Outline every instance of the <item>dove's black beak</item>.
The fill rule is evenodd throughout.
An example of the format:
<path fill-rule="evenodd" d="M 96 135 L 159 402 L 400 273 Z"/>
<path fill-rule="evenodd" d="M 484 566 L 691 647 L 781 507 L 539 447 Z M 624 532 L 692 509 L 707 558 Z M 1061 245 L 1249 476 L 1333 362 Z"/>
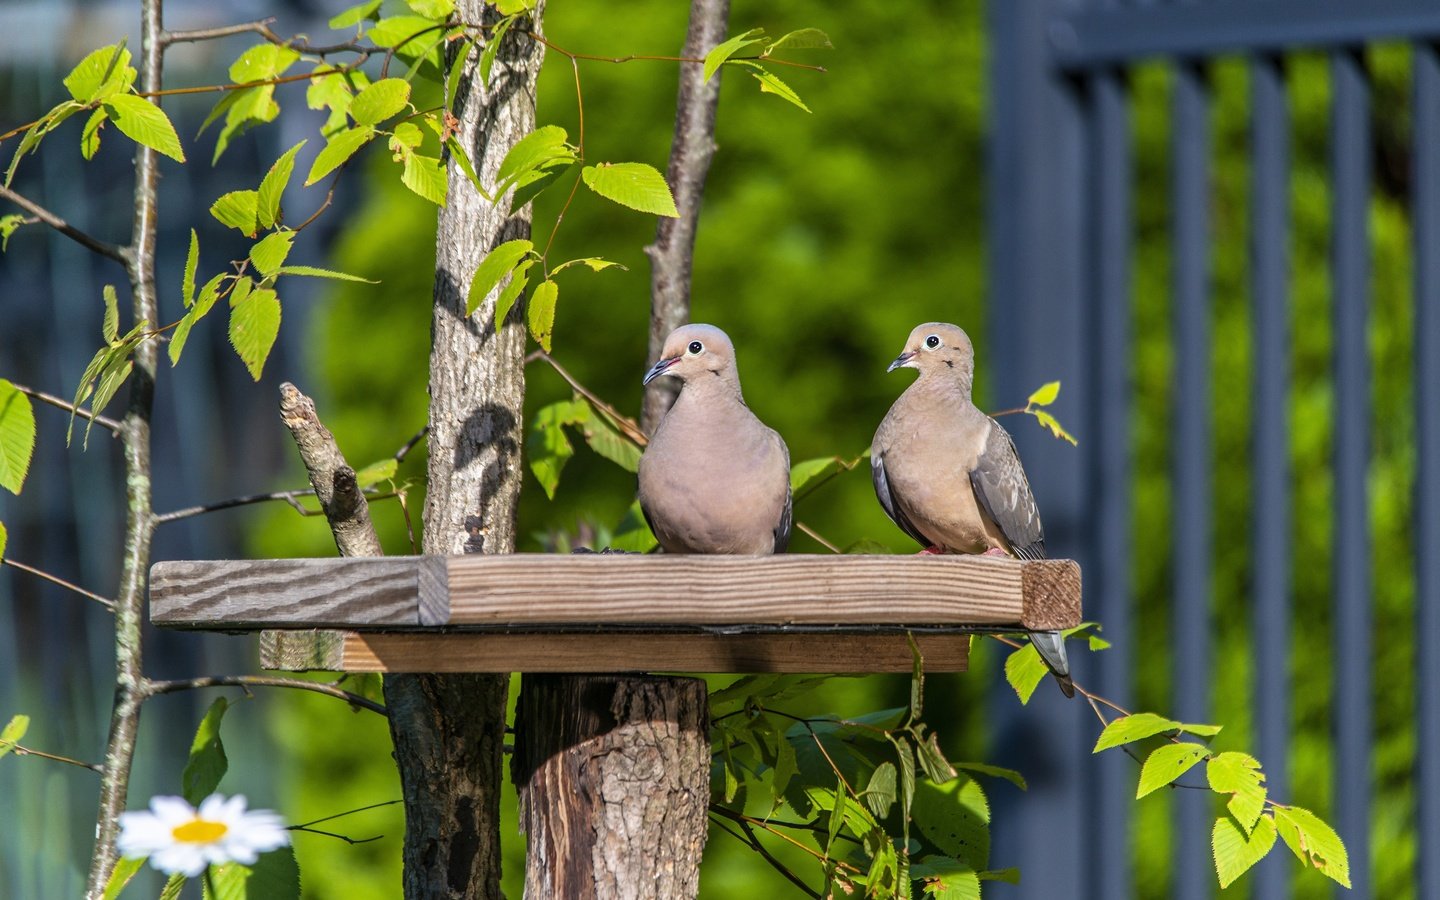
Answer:
<path fill-rule="evenodd" d="M 669 358 L 661 358 L 651 367 L 642 380 L 642 385 L 647 385 L 653 380 L 661 375 L 666 373 L 668 369 L 679 361 L 681 357 L 678 356 Z"/>
<path fill-rule="evenodd" d="M 898 368 L 908 367 L 916 354 L 913 350 L 901 354 L 887 367 L 887 373 L 892 372 Z"/>

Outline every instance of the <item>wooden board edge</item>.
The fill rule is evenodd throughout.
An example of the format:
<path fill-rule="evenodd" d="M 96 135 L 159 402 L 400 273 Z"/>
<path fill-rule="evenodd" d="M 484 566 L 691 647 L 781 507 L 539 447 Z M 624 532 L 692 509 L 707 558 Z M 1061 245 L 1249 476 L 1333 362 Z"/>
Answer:
<path fill-rule="evenodd" d="M 1032 561 L 1022 570 L 1022 611 L 1021 624 L 1028 630 L 1062 630 L 1078 626 L 1082 620 L 1082 574 L 1078 562 L 1067 559 Z"/>

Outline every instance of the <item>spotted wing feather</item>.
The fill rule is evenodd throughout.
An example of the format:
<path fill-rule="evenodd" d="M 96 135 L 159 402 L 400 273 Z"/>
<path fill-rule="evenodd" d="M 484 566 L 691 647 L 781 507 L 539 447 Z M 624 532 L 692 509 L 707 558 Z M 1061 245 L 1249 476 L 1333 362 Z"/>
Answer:
<path fill-rule="evenodd" d="M 1017 452 L 1010 436 L 1002 426 L 991 420 L 991 428 L 984 447 L 970 476 L 972 487 L 983 510 L 998 527 L 1009 543 L 1015 556 L 1029 560 L 1046 558 L 1042 525 L 1036 503 Z"/>

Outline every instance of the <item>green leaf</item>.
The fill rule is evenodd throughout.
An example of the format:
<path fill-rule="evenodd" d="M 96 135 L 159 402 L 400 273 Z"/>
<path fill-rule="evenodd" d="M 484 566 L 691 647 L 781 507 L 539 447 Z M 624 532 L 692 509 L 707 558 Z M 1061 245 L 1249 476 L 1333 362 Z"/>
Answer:
<path fill-rule="evenodd" d="M 381 282 L 354 275 L 318 267 L 299 265 L 283 266 L 276 270 L 275 275 L 289 275 L 315 277 L 371 284 L 377 284 Z"/>
<path fill-rule="evenodd" d="M 862 795 L 867 806 L 877 818 L 887 817 L 897 797 L 897 769 L 893 763 L 886 761 L 876 767 Z"/>
<path fill-rule="evenodd" d="M 792 493 L 799 499 L 801 489 L 816 479 L 822 479 L 821 483 L 828 481 L 831 476 L 853 468 L 854 464 L 836 456 L 801 461 L 791 467 L 790 478 Z"/>
<path fill-rule="evenodd" d="M 573 446 L 565 434 L 563 426 L 588 416 L 588 407 L 581 401 L 561 401 L 541 408 L 535 415 L 526 448 L 532 472 L 545 491 L 548 498 L 553 499 L 563 468 L 574 452 Z"/>
<path fill-rule="evenodd" d="M 1184 742 L 1177 744 L 1167 744 L 1158 748 L 1147 757 L 1142 767 L 1136 798 L 1142 798 L 1156 790 L 1173 782 L 1196 764 L 1207 758 L 1210 754 L 1207 748 L 1195 743 Z"/>
<path fill-rule="evenodd" d="M 437 23 L 423 17 L 411 15 L 400 15 L 381 19 L 366 34 L 379 47 L 394 48 L 396 54 L 411 58 L 425 54 L 425 48 L 423 42 L 417 39 L 420 34 L 437 31 Z"/>
<path fill-rule="evenodd" d="M 534 245 L 530 240 L 518 239 L 502 243 L 493 248 L 480 263 L 472 278 L 467 297 L 466 316 L 473 315 L 487 296 L 516 265 L 529 254 Z M 503 319 L 503 313 L 496 317 L 497 327 Z"/>
<path fill-rule="evenodd" d="M 588 257 L 569 260 L 552 269 L 552 275 L 575 265 L 584 265 L 593 271 L 598 272 L 613 267 L 618 268 L 623 271 L 629 271 L 624 265 L 597 257 Z"/>
<path fill-rule="evenodd" d="M 927 882 L 924 888 L 926 895 L 937 900 L 981 900 L 981 888 L 978 874 L 972 871 L 962 871 L 943 875 Z"/>
<path fill-rule="evenodd" d="M 679 217 L 669 186 L 661 173 L 651 166 L 641 163 L 602 163 L 596 166 L 587 166 L 582 171 L 582 177 L 587 186 L 598 194 L 619 204 L 639 211 L 667 217 Z"/>
<path fill-rule="evenodd" d="M 535 289 L 527 308 L 527 318 L 529 330 L 532 336 L 545 352 L 550 352 L 558 294 L 558 285 L 552 280 L 547 279 Z"/>
<path fill-rule="evenodd" d="M 1031 394 L 1027 400 L 1027 406 L 1046 406 L 1054 402 L 1058 396 L 1061 385 L 1061 381 L 1052 381 L 1043 385 Z"/>
<path fill-rule="evenodd" d="M 131 55 L 123 42 L 94 50 L 81 60 L 62 81 L 75 101 L 86 105 L 128 89 L 133 82 L 136 72 L 129 64 Z"/>
<path fill-rule="evenodd" d="M 280 203 L 293 171 L 295 158 L 300 149 L 306 144 L 308 140 L 302 140 L 287 151 L 271 166 L 261 183 L 258 192 L 257 208 L 259 223 L 263 228 L 273 228 L 280 219 Z"/>
<path fill-rule="evenodd" d="M 494 321 L 497 332 L 505 321 L 518 298 L 529 282 L 528 272 L 536 260 L 532 259 L 524 259 L 513 271 L 510 282 L 500 293 L 497 298 Z"/>
<path fill-rule="evenodd" d="M 912 815 L 918 829 L 940 852 L 963 862 L 975 870 L 987 869 L 990 849 L 990 809 L 983 791 L 973 779 L 963 776 L 941 785 L 922 781 L 917 787 Z"/>
<path fill-rule="evenodd" d="M 1308 810 L 1299 807 L 1275 806 L 1274 811 L 1274 821 L 1279 834 L 1298 858 L 1309 863 L 1328 877 L 1347 888 L 1351 887 L 1348 863 L 1348 854 L 1343 842 L 1335 831 L 1325 822 Z"/>
<path fill-rule="evenodd" d="M 757 28 L 747 31 L 728 40 L 718 45 L 706 54 L 703 65 L 703 75 L 704 81 L 708 82 L 725 62 L 738 53 L 751 46 L 764 43 L 763 39 L 764 29 Z"/>
<path fill-rule="evenodd" d="M 195 324 L 209 312 L 218 298 L 219 287 L 227 276 L 223 273 L 215 276 L 201 289 L 199 298 L 178 324 L 171 337 L 168 354 L 173 366 L 177 364 L 189 335 Z"/>
<path fill-rule="evenodd" d="M 132 94 L 117 94 L 106 100 L 105 107 L 109 118 L 121 132 L 134 141 L 180 162 L 185 162 L 185 157 L 177 134 L 170 120 L 160 108 L 148 100 Z"/>
<path fill-rule="evenodd" d="M 1035 689 L 1048 673 L 1048 669 L 1033 645 L 1027 643 L 1007 657 L 1004 668 L 1007 681 L 1015 691 L 1022 704 L 1027 704 Z"/>
<path fill-rule="evenodd" d="M 2 521 L 0 523 L 0 560 L 3 560 L 8 539 L 8 534 Z"/>
<path fill-rule="evenodd" d="M 413 150 L 421 144 L 425 135 L 415 123 L 407 121 L 403 121 L 396 124 L 390 139 L 390 145 L 393 151 L 400 152 L 402 148 Z"/>
<path fill-rule="evenodd" d="M 798 94 L 784 82 L 772 73 L 757 66 L 758 71 L 750 73 L 760 82 L 760 92 L 776 95 L 798 107 L 807 113 L 811 112 L 810 108 L 805 104 Z"/>
<path fill-rule="evenodd" d="M 0 217 L 0 252 L 5 252 L 8 248 L 8 240 L 13 233 L 26 223 L 26 216 L 19 214 L 9 214 Z"/>
<path fill-rule="evenodd" d="M 28 730 L 30 719 L 28 715 L 14 715 L 2 730 L 0 728 L 0 758 L 11 752 Z"/>
<path fill-rule="evenodd" d="M 825 32 L 815 28 L 804 28 L 786 34 L 770 43 L 761 54 L 762 58 L 768 56 L 779 50 L 786 49 L 833 49 L 833 45 Z"/>
<path fill-rule="evenodd" d="M 30 399 L 8 380 L 0 379 L 0 486 L 17 495 L 21 492 L 33 455 L 36 431 L 33 409 Z"/>
<path fill-rule="evenodd" d="M 100 130 L 102 126 L 108 119 L 108 113 L 103 106 L 94 110 L 82 130 L 81 139 L 81 149 L 82 157 L 87 160 L 93 159 L 100 146 Z"/>
<path fill-rule="evenodd" d="M 301 894 L 300 873 L 291 848 L 286 847 L 263 854 L 253 865 L 247 866 L 232 862 L 213 868 L 209 885 L 203 885 L 203 900 L 299 900 Z M 210 890 L 212 884 L 214 889 L 213 895 Z"/>
<path fill-rule="evenodd" d="M 105 886 L 101 900 L 117 900 L 121 893 L 131 880 L 145 864 L 147 857 L 122 858 L 117 861 Z"/>
<path fill-rule="evenodd" d="M 1106 725 L 1095 745 L 1092 753 L 1098 753 L 1106 749 L 1150 737 L 1159 734 L 1178 731 L 1182 723 L 1147 712 L 1142 712 L 1114 719 Z"/>
<path fill-rule="evenodd" d="M 625 437 L 611 425 L 604 414 L 597 410 L 593 410 L 580 426 L 588 446 L 599 455 L 630 472 L 637 472 L 642 451 L 638 446 Z"/>
<path fill-rule="evenodd" d="M 199 252 L 197 232 L 192 227 L 190 244 L 182 277 L 182 301 L 185 308 L 193 306 L 195 291 L 195 275 L 198 264 L 198 256 Z"/>
<path fill-rule="evenodd" d="M 220 697 L 213 702 L 199 724 L 191 746 L 187 763 L 182 774 L 182 795 L 194 807 L 215 791 L 228 768 L 228 761 L 220 735 L 221 723 L 229 704 L 226 698 Z"/>
<path fill-rule="evenodd" d="M 454 0 L 406 0 L 407 5 L 419 15 L 436 20 L 443 20 L 449 17 L 454 11 Z"/>
<path fill-rule="evenodd" d="M 330 19 L 327 26 L 332 29 L 341 29 L 356 25 L 373 15 L 382 4 L 382 0 L 368 0 L 348 8 Z"/>
<path fill-rule="evenodd" d="M 514 191 L 510 198 L 510 208 L 512 212 L 520 210 L 533 200 L 553 183 L 572 166 L 573 162 L 558 160 L 517 179 Z"/>
<path fill-rule="evenodd" d="M 393 458 L 388 458 L 368 465 L 356 472 L 356 479 L 359 487 L 363 488 L 371 486 L 380 482 L 394 478 L 398 468 L 398 462 Z"/>
<path fill-rule="evenodd" d="M 1226 807 L 1242 830 L 1248 834 L 1262 815 L 1268 790 L 1262 784 L 1265 778 L 1258 761 L 1248 754 L 1233 751 L 1217 754 L 1208 761 L 1206 771 L 1210 789 L 1218 793 L 1231 795 Z"/>
<path fill-rule="evenodd" d="M 847 803 L 847 798 L 843 778 L 837 780 L 837 787 L 830 797 L 831 803 L 828 807 L 830 814 L 827 821 L 827 839 L 826 848 L 827 854 L 843 828 Z"/>
<path fill-rule="evenodd" d="M 258 230 L 258 192 L 250 190 L 227 192 L 216 200 L 209 210 L 214 218 L 222 224 L 236 229 L 246 236 L 254 236 Z"/>
<path fill-rule="evenodd" d="M 1058 421 L 1049 413 L 1043 410 L 1032 410 L 1026 409 L 1027 413 L 1034 416 L 1040 424 L 1050 430 L 1055 438 L 1064 440 L 1078 447 L 1078 441 L 1062 427 Z"/>
<path fill-rule="evenodd" d="M 375 126 L 401 112 L 408 104 L 411 88 L 410 83 L 400 78 L 386 78 L 375 82 L 358 93 L 350 104 L 349 113 L 359 126 Z"/>
<path fill-rule="evenodd" d="M 637 500 L 629 508 L 617 527 L 609 545 L 612 549 L 643 553 L 647 553 L 656 547 L 658 543 L 645 520 Z"/>
<path fill-rule="evenodd" d="M 983 763 L 971 762 L 954 762 L 954 767 L 962 771 L 975 773 L 1004 779 L 1010 782 L 1023 791 L 1028 789 L 1026 781 L 1022 774 L 1016 770 Z"/>
<path fill-rule="evenodd" d="M 1253 866 L 1267 855 L 1274 845 L 1276 838 L 1276 825 L 1269 816 L 1261 816 L 1254 828 L 1247 832 L 1228 816 L 1220 816 L 1216 821 L 1212 831 L 1212 850 L 1220 887 L 1224 889 L 1232 884 Z"/>
<path fill-rule="evenodd" d="M 305 185 L 311 185 L 332 172 L 347 161 L 373 138 L 375 133 L 373 128 L 366 126 L 348 129 L 337 133 L 330 137 L 325 147 L 317 155 L 308 174 Z"/>
<path fill-rule="evenodd" d="M 296 232 L 292 231 L 278 231 L 270 234 L 252 246 L 248 255 L 261 275 L 268 277 L 276 273 L 281 267 L 291 251 Z"/>
<path fill-rule="evenodd" d="M 1206 737 L 1211 737 L 1219 733 L 1223 728 L 1223 726 L 1215 725 L 1188 723 L 1180 723 L 1180 730 L 1197 736 Z"/>
<path fill-rule="evenodd" d="M 108 344 L 114 344 L 119 338 L 118 323 L 118 301 L 114 285 L 107 284 L 102 287 L 102 294 L 105 306 L 105 310 L 102 325 L 102 335 Z"/>
<path fill-rule="evenodd" d="M 516 180 L 521 176 L 557 160 L 568 162 L 575 158 L 574 152 L 566 143 L 568 135 L 565 129 L 554 125 L 546 125 L 522 137 L 506 154 L 495 176 L 498 185 L 497 194 L 503 192 L 505 183 Z"/>
<path fill-rule="evenodd" d="M 957 776 L 956 770 L 948 761 L 938 745 L 938 732 L 932 732 L 923 740 L 917 741 L 916 748 L 918 759 L 921 769 L 932 782 L 939 783 L 946 783 Z"/>
<path fill-rule="evenodd" d="M 492 31 L 492 37 L 484 46 L 478 65 L 479 74 L 483 85 L 487 90 L 490 86 L 490 78 L 499 48 L 507 32 L 515 20 L 514 13 L 506 13 L 499 3 L 496 8 L 506 17 L 499 22 Z M 461 81 L 459 72 L 452 71 L 450 78 L 452 89 Z M 453 108 L 453 94 L 447 102 L 447 108 Z"/>
<path fill-rule="evenodd" d="M 452 136 L 446 140 L 445 145 L 449 149 L 454 160 L 479 194 L 487 200 L 493 202 L 493 198 L 484 188 L 469 156 L 462 145 Z"/>
<path fill-rule="evenodd" d="M 183 873 L 175 873 L 166 881 L 158 900 L 179 900 L 181 894 L 188 880 Z"/>
<path fill-rule="evenodd" d="M 494 0 L 494 5 L 500 14 L 506 16 L 514 16 L 533 9 L 535 0 Z"/>
<path fill-rule="evenodd" d="M 907 632 L 906 636 L 912 656 L 912 675 L 910 686 L 909 718 L 913 722 L 918 722 L 923 712 L 924 684 L 924 669 L 923 656 L 912 634 Z"/>
<path fill-rule="evenodd" d="M 446 205 L 447 195 L 447 177 L 445 167 L 438 158 L 430 157 L 411 153 L 404 156 L 401 181 L 404 185 L 419 196 L 442 207 Z"/>
<path fill-rule="evenodd" d="M 244 51 L 229 68 L 228 73 L 232 82 L 239 84 L 271 80 L 281 75 L 295 62 L 300 58 L 300 54 L 291 48 L 269 43 L 261 43 Z"/>
<path fill-rule="evenodd" d="M 281 320 L 281 307 L 275 292 L 269 289 L 256 289 L 237 302 L 232 309 L 229 328 L 229 337 L 232 345 L 246 366 L 254 380 L 259 381 L 266 361 L 277 338 Z"/>
<path fill-rule="evenodd" d="M 92 411 L 96 414 L 101 413 L 127 379 L 133 368 L 133 361 L 128 357 L 132 348 L 122 346 L 107 359 L 106 365 L 99 376 L 92 404 Z M 94 419 L 89 419 L 86 424 L 84 446 L 88 447 L 88 438 Z"/>

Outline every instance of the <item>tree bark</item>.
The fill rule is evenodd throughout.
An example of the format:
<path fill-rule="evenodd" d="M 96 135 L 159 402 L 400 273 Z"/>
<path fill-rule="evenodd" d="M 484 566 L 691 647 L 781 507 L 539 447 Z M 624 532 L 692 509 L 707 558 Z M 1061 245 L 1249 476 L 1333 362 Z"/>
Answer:
<path fill-rule="evenodd" d="M 520 820 L 530 839 L 525 897 L 595 900 L 602 898 L 687 898 L 698 893 L 699 865 L 707 833 L 710 757 L 706 684 L 698 679 L 636 676 L 531 676 L 525 677 L 517 713 L 517 742 L 511 768 L 521 796 Z"/>
<path fill-rule="evenodd" d="M 648 361 L 659 357 L 666 335 L 690 319 L 690 288 L 694 245 L 703 189 L 716 146 L 714 139 L 715 120 L 719 96 L 720 72 L 706 84 L 700 64 L 681 64 L 675 128 L 667 174 L 680 217 L 660 217 L 654 244 L 645 249 L 652 262 L 652 311 L 650 324 Z M 701 58 L 725 39 L 730 0 L 692 0 L 689 24 L 682 57 Z M 640 426 L 648 436 L 679 393 L 676 379 L 661 378 L 651 382 L 645 393 Z"/>
<path fill-rule="evenodd" d="M 467 287 L 477 266 L 494 245 L 529 234 L 529 209 L 511 215 L 507 198 L 495 205 L 483 199 L 453 162 L 449 167 L 448 202 L 439 214 L 430 365 L 429 465 L 422 540 L 425 554 L 512 553 L 521 470 L 524 330 L 520 304 L 496 332 L 494 290 L 473 318 L 465 315 Z M 390 675 L 385 680 L 385 694 L 406 809 L 404 892 L 407 900 L 500 897 L 499 799 L 508 679 L 502 675 Z M 492 183 L 505 152 L 535 127 L 535 86 L 544 48 L 515 27 L 507 34 L 486 87 L 478 76 L 479 49 L 471 50 L 456 97 L 457 135 L 484 182 Z M 457 13 L 467 22 L 494 22 L 496 13 L 479 0 L 460 0 Z M 541 0 L 531 16 L 538 33 L 545 3 Z"/>

